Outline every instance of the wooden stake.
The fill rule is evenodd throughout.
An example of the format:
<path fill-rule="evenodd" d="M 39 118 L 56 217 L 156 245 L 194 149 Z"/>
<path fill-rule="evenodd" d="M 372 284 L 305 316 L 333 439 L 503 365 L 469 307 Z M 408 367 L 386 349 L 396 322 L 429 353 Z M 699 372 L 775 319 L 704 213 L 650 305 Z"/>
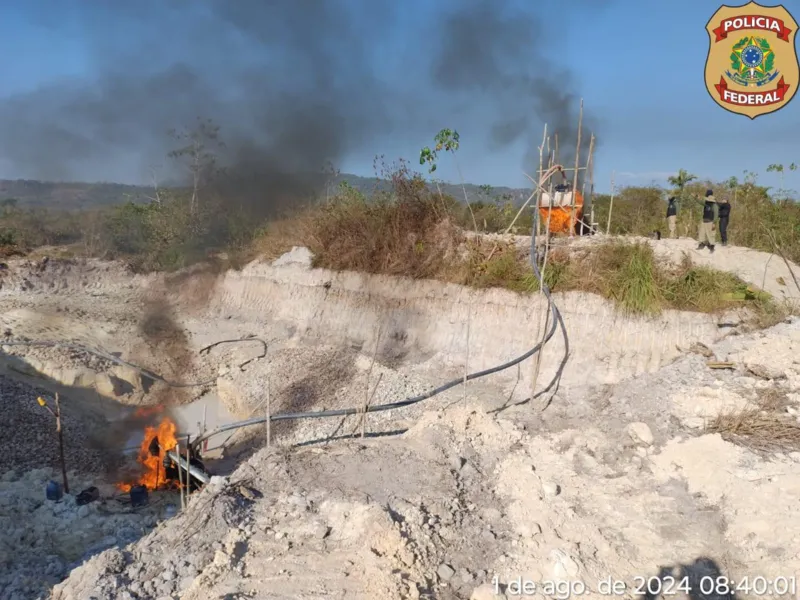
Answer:
<path fill-rule="evenodd" d="M 270 447 L 271 443 L 271 406 L 270 389 L 269 378 L 267 378 L 266 383 L 266 420 L 265 424 L 266 428 L 267 447 Z"/>
<path fill-rule="evenodd" d="M 59 451 L 63 482 L 64 489 L 64 493 L 69 493 L 69 487 L 68 485 L 64 451 L 63 438 L 63 432 L 61 420 L 60 400 L 58 392 L 55 394 L 56 416 L 56 428 L 59 444 Z"/>
<path fill-rule="evenodd" d="M 203 411 L 203 415 L 202 428 L 201 435 L 204 435 L 206 431 L 207 422 L 206 418 L 207 414 L 207 407 L 208 401 L 207 398 L 204 402 Z M 208 438 L 203 443 L 203 452 L 207 451 L 208 445 Z"/>
<path fill-rule="evenodd" d="M 580 150 L 582 127 L 583 103 L 583 99 L 581 99 L 580 105 L 579 120 L 577 136 L 576 154 L 575 161 L 575 171 L 573 180 L 572 191 L 571 213 L 570 218 L 570 237 L 574 236 L 576 213 L 576 197 L 575 197 L 577 190 Z"/>
<path fill-rule="evenodd" d="M 550 306 L 545 300 L 544 292 L 542 287 L 544 283 L 549 253 L 550 241 L 550 231 L 552 208 L 548 213 L 546 228 L 544 254 L 544 258 L 541 270 L 542 281 L 540 281 L 539 300 L 544 312 L 544 323 L 542 323 L 542 314 L 537 320 L 537 339 L 541 336 L 541 341 L 543 342 L 549 324 L 550 312 Z M 532 365 L 532 375 L 530 397 L 532 402 L 534 398 L 544 351 L 544 343 L 535 356 Z M 554 188 L 551 176 L 548 182 L 548 188 L 551 199 L 552 197 Z M 555 156 L 550 158 L 550 169 L 555 163 Z"/>
<path fill-rule="evenodd" d="M 178 442 L 175 447 L 175 453 L 177 457 L 176 468 L 177 466 L 178 472 L 181 510 L 185 509 L 186 505 L 184 496 L 185 494 L 183 472 L 183 470 L 180 464 L 180 455 L 181 457 L 180 446 Z"/>
<path fill-rule="evenodd" d="M 592 132 L 590 139 L 590 143 L 585 170 L 589 173 L 590 166 L 592 162 L 594 143 L 594 136 Z M 584 201 L 584 207 L 586 204 L 586 176 L 584 175 L 582 186 L 582 194 Z M 594 222 L 593 221 L 593 217 L 590 217 L 590 221 Z M 593 205 L 591 208 L 593 213 Z"/>
<path fill-rule="evenodd" d="M 185 476 L 186 486 L 186 506 L 188 507 L 190 488 L 190 474 L 189 470 L 190 464 L 190 436 L 187 435 L 186 458 L 186 463 L 187 463 Z"/>
<path fill-rule="evenodd" d="M 555 132 L 554 137 L 554 163 L 552 164 L 559 164 L 559 151 L 558 132 Z"/>
<path fill-rule="evenodd" d="M 537 200 L 534 214 L 534 218 L 536 222 L 536 232 L 538 236 L 541 232 L 541 224 L 539 216 L 539 209 L 541 205 L 541 181 L 543 173 L 543 153 L 545 145 L 548 141 L 547 134 L 547 124 L 545 124 L 544 129 L 542 145 L 539 148 L 539 171 L 536 191 L 536 196 Z"/>
<path fill-rule="evenodd" d="M 472 299 L 471 292 L 467 290 L 468 297 L 467 312 L 468 310 L 466 328 L 466 343 L 465 358 L 463 382 L 463 399 L 464 407 L 466 410 L 467 400 L 467 382 L 469 358 L 470 336 L 471 313 Z"/>
<path fill-rule="evenodd" d="M 592 148 L 590 153 L 591 159 L 590 164 L 590 168 L 588 172 L 589 176 L 589 189 L 590 199 L 591 215 L 590 219 L 592 228 L 594 228 L 595 219 L 594 204 L 593 202 L 594 198 L 594 183 L 593 179 L 594 169 L 594 164 L 593 153 L 595 149 L 592 144 Z M 592 137 L 594 141 L 594 137 L 592 133 Z"/>
<path fill-rule="evenodd" d="M 611 180 L 611 195 L 609 209 L 607 227 L 607 235 L 610 235 L 611 218 L 612 216 L 613 204 L 615 193 L 615 187 L 614 176 L 616 172 L 612 171 Z"/>

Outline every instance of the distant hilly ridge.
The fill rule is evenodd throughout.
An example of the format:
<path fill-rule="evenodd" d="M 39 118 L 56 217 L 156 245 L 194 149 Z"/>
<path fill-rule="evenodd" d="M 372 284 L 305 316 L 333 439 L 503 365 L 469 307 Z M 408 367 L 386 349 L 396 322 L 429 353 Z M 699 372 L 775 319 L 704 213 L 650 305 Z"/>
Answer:
<path fill-rule="evenodd" d="M 21 208 L 46 208 L 68 210 L 95 208 L 128 202 L 142 203 L 150 201 L 154 194 L 152 187 L 103 182 L 95 183 L 73 182 L 53 182 L 33 180 L 6 180 L 0 180 L 0 202 L 16 201 L 16 205 Z M 473 184 L 465 184 L 466 192 L 470 202 L 482 201 L 491 203 L 496 197 L 503 201 L 510 198 L 516 205 L 525 201 L 531 193 L 530 189 L 499 187 L 491 188 L 488 193 L 480 186 Z M 363 193 L 369 195 L 376 191 L 390 190 L 390 182 L 374 177 L 364 177 L 348 174 L 341 174 L 328 185 L 329 193 L 334 193 L 341 182 L 345 182 Z M 461 184 L 441 183 L 442 192 L 452 196 L 458 200 L 463 200 L 464 194 Z"/>

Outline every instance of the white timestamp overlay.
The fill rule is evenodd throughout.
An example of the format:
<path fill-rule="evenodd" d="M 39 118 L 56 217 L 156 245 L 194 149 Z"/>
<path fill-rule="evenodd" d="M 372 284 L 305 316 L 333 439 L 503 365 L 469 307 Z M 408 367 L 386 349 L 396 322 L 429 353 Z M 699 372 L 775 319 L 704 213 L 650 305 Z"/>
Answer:
<path fill-rule="evenodd" d="M 508 597 L 520 597 L 542 595 L 558 600 L 566 600 L 570 598 L 590 594 L 620 597 L 629 596 L 687 596 L 698 591 L 705 596 L 726 596 L 730 594 L 746 596 L 788 596 L 797 597 L 797 580 L 795 576 L 779 576 L 775 577 L 749 576 L 738 578 L 704 576 L 700 578 L 679 577 L 637 576 L 630 582 L 610 576 L 601 579 L 595 588 L 588 586 L 580 580 L 531 580 L 520 576 L 502 581 L 496 574 L 491 581 L 494 592 L 498 594 L 502 592 Z"/>

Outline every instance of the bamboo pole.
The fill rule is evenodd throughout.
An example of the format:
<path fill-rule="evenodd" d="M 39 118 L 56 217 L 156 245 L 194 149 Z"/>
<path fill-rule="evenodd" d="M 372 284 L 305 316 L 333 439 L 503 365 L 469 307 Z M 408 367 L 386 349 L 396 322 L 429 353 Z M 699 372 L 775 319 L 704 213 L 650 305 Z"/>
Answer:
<path fill-rule="evenodd" d="M 537 199 L 533 217 L 535 222 L 537 237 L 541 232 L 541 223 L 539 217 L 539 208 L 541 205 L 541 180 L 543 173 L 543 153 L 545 145 L 548 139 L 547 136 L 547 124 L 545 124 L 544 129 L 542 144 L 539 148 L 539 165 L 538 182 L 536 191 Z"/>
<path fill-rule="evenodd" d="M 594 136 L 592 132 L 590 139 L 590 142 L 586 165 L 585 169 L 588 173 L 592 161 L 594 145 Z M 586 187 L 587 179 L 585 175 L 582 184 L 582 196 L 584 200 L 584 207 L 586 203 Z M 590 221 L 594 222 L 593 221 L 593 217 L 590 217 Z M 581 228 L 581 233 L 583 233 L 583 225 Z M 591 206 L 593 216 L 593 205 L 592 208 Z M 584 216 L 585 219 L 585 213 Z"/>
<path fill-rule="evenodd" d="M 537 210 L 536 208 L 537 234 L 540 230 L 539 206 L 541 206 L 543 166 L 543 150 L 546 143 L 548 147 L 548 162 L 553 163 L 549 151 L 549 139 L 547 136 L 547 123 L 544 127 L 542 147 L 541 145 L 539 149 L 540 161 L 539 175 L 537 183 Z M 532 366 L 531 388 L 530 393 L 532 399 L 534 396 L 541 357 L 541 351 L 535 354 Z M 538 340 L 541 334 L 541 330 L 542 322 L 541 318 L 537 318 L 536 331 L 534 338 Z M 539 305 L 543 296 L 542 281 L 539 284 Z M 551 207 L 548 211 L 548 218 L 550 214 Z M 532 252 L 535 252 L 535 248 L 531 248 Z M 548 170 L 553 166 L 550 163 Z M 550 196 L 550 202 L 552 202 L 552 196 Z M 549 229 L 549 217 L 548 219 L 548 231 Z M 536 257 L 532 256 L 532 260 Z"/>
<path fill-rule="evenodd" d="M 559 151 L 558 132 L 556 131 L 554 135 L 554 164 L 558 164 L 559 162 Z"/>
<path fill-rule="evenodd" d="M 571 211 L 570 218 L 570 237 L 574 236 L 576 213 L 576 197 L 575 197 L 577 190 L 580 150 L 582 127 L 583 105 L 583 99 L 581 99 L 580 106 L 577 139 L 575 163 L 575 171 L 573 180 L 572 191 Z"/>
<path fill-rule="evenodd" d="M 541 272 L 541 279 L 539 289 L 539 304 L 544 313 L 544 321 L 542 324 L 542 315 L 538 316 L 537 339 L 541 336 L 542 345 L 539 352 L 535 356 L 532 366 L 531 403 L 535 397 L 535 393 L 540 371 L 542 359 L 545 350 L 544 343 L 544 339 L 549 324 L 550 312 L 550 308 L 549 303 L 545 302 L 545 298 L 543 290 L 550 246 L 550 231 L 552 208 L 548 213 L 546 228 L 544 256 Z M 548 192 L 552 200 L 554 189 L 552 176 L 548 179 Z M 548 170 L 556 164 L 555 155 L 550 157 Z M 543 182 L 539 182 L 540 187 Z"/>
<path fill-rule="evenodd" d="M 176 464 L 178 470 L 178 474 L 180 495 L 180 502 L 181 510 L 186 509 L 184 479 L 183 474 L 183 470 L 180 464 L 180 460 L 178 460 Z M 176 452 L 176 456 L 180 459 L 180 446 L 178 442 L 175 448 Z M 188 473 L 187 476 L 188 479 Z"/>
<path fill-rule="evenodd" d="M 63 438 L 63 431 L 61 419 L 60 400 L 59 395 L 57 392 L 55 395 L 56 414 L 56 429 L 58 438 L 60 459 L 64 489 L 64 493 L 69 493 L 69 490 L 65 460 Z"/>
<path fill-rule="evenodd" d="M 190 442 L 190 438 L 187 434 L 186 457 L 186 478 L 185 476 L 186 484 L 186 506 L 188 507 L 190 488 L 190 450 L 191 446 Z M 180 471 L 180 464 L 179 469 Z"/>
<path fill-rule="evenodd" d="M 592 147 L 590 168 L 588 172 L 589 178 L 589 189 L 591 212 L 591 225 L 594 229 L 595 218 L 594 205 L 594 181 L 593 177 L 594 173 L 594 152 L 596 148 Z"/>
<path fill-rule="evenodd" d="M 266 442 L 268 448 L 271 444 L 271 408 L 270 387 L 269 378 L 267 378 L 266 383 L 266 423 L 265 421 L 266 429 Z"/>
<path fill-rule="evenodd" d="M 606 234 L 610 236 L 610 230 L 614 198 L 615 194 L 615 187 L 614 176 L 616 172 L 612 171 L 611 180 L 611 195 L 609 209 L 607 226 L 607 230 Z"/>

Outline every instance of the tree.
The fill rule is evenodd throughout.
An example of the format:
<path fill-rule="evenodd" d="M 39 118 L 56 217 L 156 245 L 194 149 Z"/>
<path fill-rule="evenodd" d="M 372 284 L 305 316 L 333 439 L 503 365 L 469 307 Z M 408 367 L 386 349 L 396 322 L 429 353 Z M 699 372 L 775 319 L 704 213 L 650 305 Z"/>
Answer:
<path fill-rule="evenodd" d="M 182 145 L 170 152 L 168 156 L 183 163 L 190 172 L 192 184 L 192 192 L 190 206 L 190 213 L 193 217 L 197 214 L 200 192 L 209 182 L 217 172 L 217 151 L 225 146 L 219 136 L 219 127 L 209 119 L 198 118 L 195 127 L 191 129 L 177 130 L 173 129 L 168 132 L 174 140 Z"/>
<path fill-rule="evenodd" d="M 429 173 L 433 173 L 437 167 L 436 161 L 438 157 L 438 153 L 443 150 L 452 153 L 454 156 L 460 145 L 460 137 L 457 131 L 445 128 L 441 130 L 434 138 L 436 144 L 433 150 L 426 146 L 420 151 L 420 164 L 423 165 L 427 163 L 429 166 Z M 468 198 L 465 185 L 458 161 L 455 160 L 456 167 L 461 181 L 465 202 L 472 218 L 474 228 L 476 232 L 478 231 L 476 219 Z M 437 183 L 437 187 L 441 196 L 441 189 Z"/>
<path fill-rule="evenodd" d="M 796 171 L 798 168 L 797 164 L 792 163 L 786 167 L 782 164 L 778 163 L 773 163 L 766 168 L 767 172 L 774 172 L 778 173 L 779 177 L 780 185 L 778 192 L 781 196 L 785 195 L 786 191 L 784 187 L 784 174 L 787 169 L 790 171 Z"/>
<path fill-rule="evenodd" d="M 671 176 L 667 178 L 669 184 L 677 188 L 678 190 L 679 199 L 683 200 L 684 191 L 686 186 L 692 181 L 696 180 L 697 176 L 689 173 L 684 169 L 679 169 L 678 173 L 674 176 Z"/>

